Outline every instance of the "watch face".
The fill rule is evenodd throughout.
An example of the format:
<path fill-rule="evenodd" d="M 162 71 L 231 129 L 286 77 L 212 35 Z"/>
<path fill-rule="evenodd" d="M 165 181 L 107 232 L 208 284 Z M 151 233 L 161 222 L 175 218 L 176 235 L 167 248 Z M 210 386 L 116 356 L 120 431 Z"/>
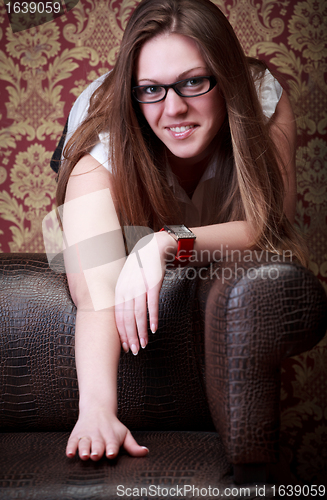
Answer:
<path fill-rule="evenodd" d="M 190 233 L 192 232 L 184 225 L 170 225 L 169 228 L 177 234 Z"/>
<path fill-rule="evenodd" d="M 188 228 L 184 225 L 171 225 L 167 226 L 168 231 L 175 235 L 178 238 L 195 238 L 195 236 L 189 228 Z"/>

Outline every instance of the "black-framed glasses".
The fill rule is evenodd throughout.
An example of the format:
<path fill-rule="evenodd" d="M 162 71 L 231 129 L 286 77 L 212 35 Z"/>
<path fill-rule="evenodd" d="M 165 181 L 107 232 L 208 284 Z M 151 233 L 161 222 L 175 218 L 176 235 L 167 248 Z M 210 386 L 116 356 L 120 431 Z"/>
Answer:
<path fill-rule="evenodd" d="M 187 98 L 200 96 L 206 94 L 216 86 L 217 82 L 214 76 L 203 76 L 199 77 L 193 77 L 181 80 L 169 85 L 158 84 L 135 86 L 132 89 L 133 96 L 140 103 L 156 103 L 165 99 L 170 88 L 174 90 L 179 96 Z"/>

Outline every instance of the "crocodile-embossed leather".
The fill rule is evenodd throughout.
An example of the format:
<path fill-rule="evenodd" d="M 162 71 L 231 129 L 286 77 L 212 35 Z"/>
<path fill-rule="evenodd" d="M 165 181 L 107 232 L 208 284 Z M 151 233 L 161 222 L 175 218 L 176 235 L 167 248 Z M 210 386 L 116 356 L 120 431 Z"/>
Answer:
<path fill-rule="evenodd" d="M 243 273 L 233 272 L 231 276 L 223 269 L 232 268 L 228 263 L 221 264 L 218 273 L 219 277 L 211 288 L 207 302 L 206 317 L 206 372 L 207 392 L 214 423 L 223 441 L 228 458 L 234 464 L 273 462 L 278 460 L 280 372 L 281 362 L 284 358 L 312 348 L 325 335 L 327 319 L 327 300 L 323 288 L 311 272 L 296 264 L 270 262 L 264 264 L 242 263 Z M 228 275 L 229 279 L 221 279 Z"/>
<path fill-rule="evenodd" d="M 1 363 L 0 380 L 2 391 L 0 402 L 0 426 L 1 430 L 19 429 L 25 431 L 32 429 L 63 431 L 71 429 L 77 417 L 78 407 L 78 389 L 74 358 L 74 339 L 76 308 L 70 296 L 62 264 L 57 264 L 57 272 L 49 268 L 44 254 L 0 255 L 0 315 L 0 349 Z M 169 275 L 164 281 L 160 295 L 159 312 L 159 326 L 155 336 L 149 331 L 149 345 L 136 356 L 122 352 L 118 376 L 119 417 L 131 429 L 153 429 L 214 430 L 206 398 L 204 381 L 202 377 L 204 361 L 198 355 L 201 333 L 194 333 L 192 319 L 196 280 L 184 280 L 185 269 Z"/>
<path fill-rule="evenodd" d="M 10 433 L 0 434 L 0 496 L 1 500 L 90 500 L 116 500 L 120 498 L 136 498 L 141 500 L 183 498 L 223 498 L 224 488 L 229 488 L 227 492 L 234 499 L 257 499 L 256 485 L 242 484 L 242 491 L 236 489 L 219 437 L 216 433 L 144 431 L 134 433 L 135 438 L 150 449 L 149 456 L 142 458 L 133 458 L 125 454 L 112 461 L 103 459 L 96 463 L 91 461 L 83 462 L 77 457 L 68 460 L 64 454 L 65 445 L 69 434 L 60 432 L 46 433 Z M 273 490 L 266 484 L 266 498 L 273 498 Z"/>
<path fill-rule="evenodd" d="M 209 271 L 193 279 L 185 279 L 186 268 L 166 277 L 160 295 L 160 319 L 158 332 L 150 337 L 149 345 L 136 356 L 122 353 L 118 376 L 119 417 L 132 429 L 142 431 L 137 434 L 138 441 L 151 449 L 150 455 L 142 460 L 122 455 L 111 464 L 104 459 L 98 463 L 65 459 L 64 452 L 67 436 L 77 417 L 78 391 L 74 358 L 74 334 L 76 309 L 71 299 L 62 265 L 59 261 L 55 270 L 49 268 L 45 255 L 1 254 L 0 259 L 0 427 L 3 432 L 0 436 L 0 499 L 23 498 L 27 500 L 105 499 L 118 498 L 112 487 L 117 484 L 133 485 L 156 484 L 233 485 L 224 449 L 230 463 L 238 464 L 277 460 L 279 382 L 280 359 L 313 346 L 323 336 L 326 320 L 326 296 L 318 280 L 301 266 L 280 264 L 280 276 L 272 284 L 267 280 L 241 279 L 233 276 L 228 280 L 221 280 L 222 264 L 217 276 L 211 279 Z M 212 418 L 224 445 L 215 433 Z M 250 498 L 257 498 L 252 486 Z M 205 313 L 206 317 L 205 343 L 204 338 Z"/>

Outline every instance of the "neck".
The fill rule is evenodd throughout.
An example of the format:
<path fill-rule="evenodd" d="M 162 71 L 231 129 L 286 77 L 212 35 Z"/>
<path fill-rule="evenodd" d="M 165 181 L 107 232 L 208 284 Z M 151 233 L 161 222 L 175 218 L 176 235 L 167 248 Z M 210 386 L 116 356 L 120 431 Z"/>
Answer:
<path fill-rule="evenodd" d="M 211 154 L 200 160 L 191 158 L 178 158 L 172 155 L 168 151 L 168 155 L 167 155 L 170 166 L 173 172 L 176 176 L 181 186 L 185 191 L 191 197 L 197 186 L 213 155 Z"/>

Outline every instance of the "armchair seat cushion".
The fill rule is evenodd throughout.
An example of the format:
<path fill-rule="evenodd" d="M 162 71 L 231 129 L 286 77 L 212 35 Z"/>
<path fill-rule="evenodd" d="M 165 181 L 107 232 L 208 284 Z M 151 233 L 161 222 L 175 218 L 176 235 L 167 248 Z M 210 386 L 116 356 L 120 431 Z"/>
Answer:
<path fill-rule="evenodd" d="M 4 433 L 0 434 L 0 499 L 11 500 L 19 498 L 26 500 L 116 500 L 120 498 L 157 499 L 170 498 L 221 498 L 225 488 L 233 489 L 233 498 L 245 499 L 244 488 L 248 488 L 246 498 L 256 498 L 255 491 L 256 485 L 242 484 L 242 489 L 234 485 L 231 467 L 228 463 L 218 434 L 213 432 L 136 431 L 132 433 L 141 445 L 149 446 L 150 452 L 147 457 L 134 458 L 122 453 L 115 460 L 102 459 L 98 462 L 82 461 L 77 457 L 71 459 L 65 458 L 64 451 L 69 433 L 62 432 Z M 266 485 L 266 498 L 273 498 L 273 490 Z"/>

